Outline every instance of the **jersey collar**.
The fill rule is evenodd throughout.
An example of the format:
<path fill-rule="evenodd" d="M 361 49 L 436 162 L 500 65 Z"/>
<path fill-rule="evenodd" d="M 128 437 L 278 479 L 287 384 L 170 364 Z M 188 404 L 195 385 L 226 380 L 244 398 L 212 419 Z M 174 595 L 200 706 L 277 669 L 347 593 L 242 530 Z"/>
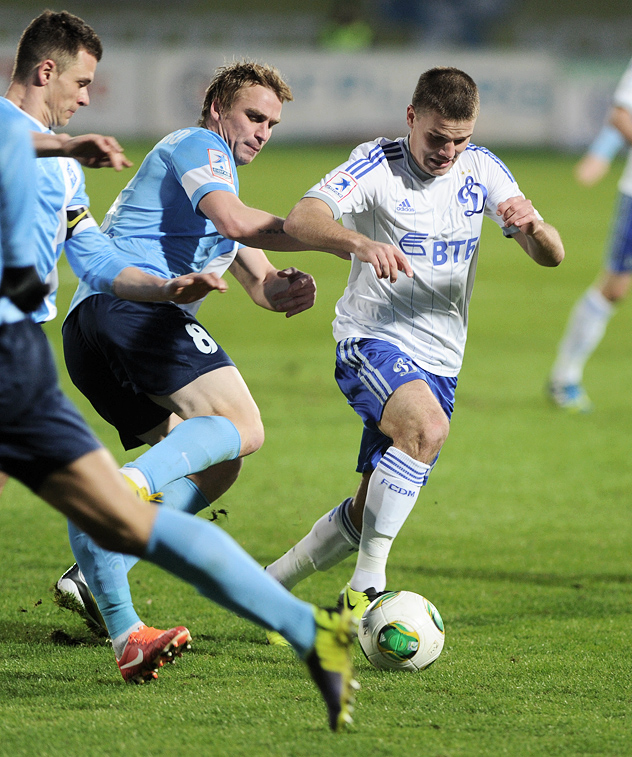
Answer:
<path fill-rule="evenodd" d="M 438 178 L 427 173 L 421 169 L 414 159 L 410 150 L 409 141 L 409 135 L 402 141 L 402 145 L 405 151 L 408 166 L 411 172 L 419 179 L 424 182 L 433 179 Z"/>

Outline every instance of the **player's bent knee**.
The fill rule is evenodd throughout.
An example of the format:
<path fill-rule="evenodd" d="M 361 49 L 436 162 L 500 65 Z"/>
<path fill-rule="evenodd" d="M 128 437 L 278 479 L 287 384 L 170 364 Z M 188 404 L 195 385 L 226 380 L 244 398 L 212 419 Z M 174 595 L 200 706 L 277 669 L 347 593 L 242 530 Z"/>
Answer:
<path fill-rule="evenodd" d="M 424 423 L 420 426 L 413 429 L 409 429 L 399 437 L 394 437 L 394 445 L 415 459 L 427 463 L 432 462 L 441 449 L 447 438 L 450 427 L 447 418 L 438 417 Z"/>
<path fill-rule="evenodd" d="M 624 273 L 626 274 L 610 274 L 606 276 L 599 287 L 602 295 L 613 304 L 625 299 L 629 292 L 632 281 L 632 274 Z"/>
<path fill-rule="evenodd" d="M 257 451 L 263 445 L 265 438 L 265 434 L 263 425 L 260 419 L 254 420 L 253 418 L 248 424 L 236 425 L 241 437 L 241 448 L 240 455 L 241 457 L 249 455 Z"/>
<path fill-rule="evenodd" d="M 447 439 L 450 428 L 450 424 L 445 416 L 438 419 L 431 426 L 429 434 L 430 442 L 439 449 L 441 448 Z"/>

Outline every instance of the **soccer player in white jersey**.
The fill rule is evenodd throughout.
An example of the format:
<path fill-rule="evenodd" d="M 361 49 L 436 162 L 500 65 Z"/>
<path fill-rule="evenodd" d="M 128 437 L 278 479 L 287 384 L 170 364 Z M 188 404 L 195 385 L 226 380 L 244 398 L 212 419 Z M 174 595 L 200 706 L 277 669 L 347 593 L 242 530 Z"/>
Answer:
<path fill-rule="evenodd" d="M 550 374 L 548 389 L 550 399 L 559 407 L 570 412 L 590 412 L 592 404 L 582 384 L 584 369 L 589 359 L 604 337 L 609 322 L 615 311 L 617 304 L 627 296 L 632 279 L 632 146 L 632 60 L 616 89 L 609 117 L 610 130 L 603 130 L 591 151 L 593 158 L 580 164 L 580 181 L 587 173 L 590 183 L 600 179 L 623 142 L 629 147 L 627 162 L 619 183 L 619 196 L 606 248 L 604 264 L 597 280 L 582 296 L 573 307 Z"/>
<path fill-rule="evenodd" d="M 36 169 L 30 134 L 18 112 L 5 100 L 0 100 L 0 263 L 0 467 L 83 528 L 105 549 L 119 549 L 143 557 L 193 584 L 203 595 L 265 627 L 284 628 L 326 702 L 330 727 L 337 731 L 349 722 L 354 685 L 350 655 L 352 615 L 317 608 L 295 598 L 268 575 L 221 528 L 186 514 L 140 503 L 126 485 L 111 456 L 104 450 L 59 388 L 53 356 L 42 329 L 28 314 L 37 308 L 47 291 L 35 269 L 38 253 L 31 223 L 36 201 Z M 180 627 L 176 633 L 155 638 L 151 648 L 138 649 L 141 658 L 150 653 L 155 667 L 173 659 L 186 643 L 189 631 Z M 138 660 L 134 661 L 138 677 L 142 678 Z"/>
<path fill-rule="evenodd" d="M 336 377 L 343 394 L 365 422 L 357 469 L 363 475 L 357 493 L 319 519 L 307 536 L 266 569 L 288 589 L 317 570 L 325 570 L 359 549 L 355 570 L 340 599 L 360 616 L 373 597 L 386 589 L 386 562 L 393 541 L 413 507 L 447 437 L 457 377 L 462 361 L 483 216 L 489 217 L 539 265 L 558 266 L 565 254 L 558 232 L 542 220 L 529 199 L 525 199 L 508 168 L 493 153 L 470 142 L 479 110 L 479 93 L 473 79 L 455 68 L 434 68 L 421 75 L 407 111 L 408 137 L 392 140 L 381 138 L 355 148 L 347 162 L 333 170 L 294 207 L 284 224 L 287 232 L 309 246 L 324 247 L 352 254 L 351 271 L 344 294 L 337 303 L 333 334 L 338 342 Z M 373 269 L 356 257 L 379 244 L 389 244 L 406 255 L 415 275 L 391 281 L 377 278 Z M 271 643 L 283 641 L 272 634 Z"/>
<path fill-rule="evenodd" d="M 26 132 L 30 132 L 39 154 L 46 156 L 36 161 L 37 197 L 30 223 L 31 233 L 37 249 L 36 265 L 38 275 L 47 285 L 47 295 L 31 315 L 36 322 L 48 321 L 56 315 L 57 263 L 64 249 L 74 273 L 94 285 L 127 298 L 191 302 L 218 285 L 215 275 L 198 273 L 179 278 L 161 277 L 135 268 L 117 252 L 112 243 L 100 230 L 90 214 L 83 172 L 74 155 L 88 165 L 122 167 L 130 164 L 113 138 L 94 134 L 73 138 L 52 133 L 53 128 L 66 126 L 75 111 L 89 104 L 88 88 L 93 79 L 102 48 L 98 36 L 83 20 L 69 13 L 46 11 L 32 21 L 22 34 L 18 47 L 10 85 L 4 98 L 0 98 L 3 108 L 12 112 Z M 182 632 L 175 628 L 168 632 L 157 629 L 145 629 L 142 644 L 150 636 L 177 635 Z M 132 643 L 127 652 L 133 659 L 137 654 Z M 7 478 L 0 474 L 0 485 Z M 125 668 L 131 676 L 135 671 Z"/>

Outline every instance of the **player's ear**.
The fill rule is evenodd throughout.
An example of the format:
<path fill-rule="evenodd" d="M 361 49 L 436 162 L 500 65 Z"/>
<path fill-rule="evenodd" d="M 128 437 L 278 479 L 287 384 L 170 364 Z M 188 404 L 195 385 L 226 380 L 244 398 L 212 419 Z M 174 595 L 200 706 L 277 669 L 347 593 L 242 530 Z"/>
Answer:
<path fill-rule="evenodd" d="M 413 125 L 415 120 L 415 112 L 414 108 L 412 104 L 411 104 L 407 106 L 407 124 L 410 129 Z"/>
<path fill-rule="evenodd" d="M 209 116 L 216 124 L 221 119 L 222 111 L 219 101 L 215 99 L 211 103 L 209 111 Z"/>
<path fill-rule="evenodd" d="M 47 59 L 38 65 L 35 71 L 35 80 L 36 86 L 45 86 L 51 79 L 53 75 L 57 70 L 57 64 L 51 59 Z"/>

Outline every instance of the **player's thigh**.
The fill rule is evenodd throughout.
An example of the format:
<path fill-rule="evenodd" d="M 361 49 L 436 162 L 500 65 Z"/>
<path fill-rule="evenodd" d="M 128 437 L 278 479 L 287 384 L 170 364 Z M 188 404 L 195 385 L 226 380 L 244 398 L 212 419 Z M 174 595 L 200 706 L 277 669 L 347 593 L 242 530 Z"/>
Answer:
<path fill-rule="evenodd" d="M 170 410 L 185 419 L 202 415 L 221 415 L 229 418 L 232 414 L 258 415 L 258 408 L 242 376 L 235 366 L 225 366 L 199 376 L 189 383 L 165 396 L 148 395 L 153 401 Z"/>
<path fill-rule="evenodd" d="M 337 351 L 336 378 L 348 401 L 364 421 L 366 431 L 377 433 L 378 429 L 386 439 L 390 438 L 396 446 L 419 460 L 429 456 L 429 451 L 435 450 L 432 460 L 447 436 L 453 404 L 457 378 L 436 376 L 423 369 L 398 347 L 383 340 L 350 338 L 339 343 Z M 426 446 L 422 458 L 418 457 L 421 443 Z"/>
<path fill-rule="evenodd" d="M 149 395 L 150 399 L 184 419 L 202 416 L 222 416 L 231 420 L 239 432 L 242 440 L 241 455 L 249 454 L 259 448 L 263 442 L 263 428 L 259 410 L 244 380 L 235 366 L 225 366 L 199 376 L 188 384 L 166 396 Z"/>
<path fill-rule="evenodd" d="M 36 493 L 70 519 L 104 548 L 138 555 L 142 554 L 148 542 L 155 515 L 154 508 L 140 502 L 133 494 L 118 471 L 114 460 L 108 451 L 102 448 L 86 454 L 69 464 L 51 473 Z"/>
<path fill-rule="evenodd" d="M 397 387 L 384 406 L 382 417 L 378 425 L 380 431 L 393 439 L 396 444 L 400 438 L 416 438 L 423 435 L 430 444 L 437 444 L 441 446 L 447 437 L 449 426 L 448 419 L 426 380 L 420 378 Z"/>

